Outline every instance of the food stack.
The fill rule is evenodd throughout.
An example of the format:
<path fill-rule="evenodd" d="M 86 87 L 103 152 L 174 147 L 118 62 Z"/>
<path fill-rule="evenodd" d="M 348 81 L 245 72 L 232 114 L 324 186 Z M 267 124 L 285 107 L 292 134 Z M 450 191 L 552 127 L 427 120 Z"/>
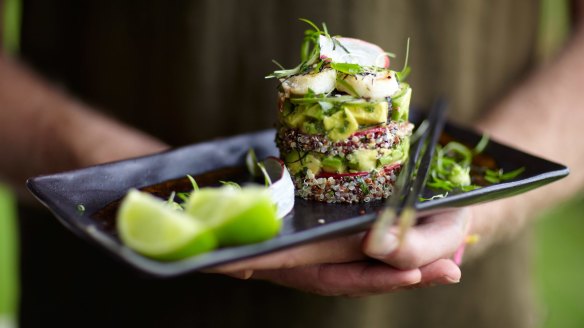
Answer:
<path fill-rule="evenodd" d="M 361 40 L 331 36 L 313 25 L 314 29 L 306 32 L 306 43 L 312 45 L 312 50 L 304 54 L 302 63 L 293 69 L 275 71 L 271 76 L 279 79 L 279 116 L 276 141 L 280 154 L 293 177 L 297 195 L 306 199 L 332 203 L 357 203 L 387 198 L 391 195 L 397 174 L 408 155 L 410 137 L 413 126 L 408 120 L 409 105 L 412 91 L 408 84 L 399 81 L 408 70 L 407 66 L 400 72 L 389 70 L 389 57 L 380 47 Z"/>

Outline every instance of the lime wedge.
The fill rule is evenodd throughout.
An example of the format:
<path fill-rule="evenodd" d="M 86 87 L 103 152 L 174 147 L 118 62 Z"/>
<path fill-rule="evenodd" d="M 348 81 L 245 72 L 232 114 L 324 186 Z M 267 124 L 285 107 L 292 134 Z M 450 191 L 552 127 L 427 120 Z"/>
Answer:
<path fill-rule="evenodd" d="M 117 215 L 117 228 L 121 239 L 126 246 L 146 256 L 161 260 L 176 260 L 212 250 L 217 246 L 217 241 L 211 229 L 206 225 L 177 210 L 173 209 L 163 201 L 155 197 L 137 190 L 131 190 L 123 200 Z"/>
<path fill-rule="evenodd" d="M 254 243 L 264 241 L 277 235 L 281 227 L 281 222 L 278 218 L 276 206 L 272 200 L 269 191 L 265 187 L 246 186 L 239 190 L 227 186 L 217 188 L 204 188 L 192 194 L 186 204 L 185 212 L 209 226 L 214 230 L 221 246 L 230 246 Z"/>

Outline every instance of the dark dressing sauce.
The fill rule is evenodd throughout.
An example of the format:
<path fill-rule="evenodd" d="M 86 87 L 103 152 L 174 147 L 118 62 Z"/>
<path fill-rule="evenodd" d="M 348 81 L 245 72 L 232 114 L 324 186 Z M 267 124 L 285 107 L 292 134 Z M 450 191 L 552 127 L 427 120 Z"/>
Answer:
<path fill-rule="evenodd" d="M 199 187 L 219 186 L 221 181 L 233 181 L 241 184 L 252 181 L 250 176 L 245 167 L 227 167 L 208 172 L 200 175 L 193 176 Z M 151 194 L 163 199 L 168 199 L 174 191 L 176 193 L 190 192 L 194 189 L 190 180 L 186 177 L 166 181 L 138 189 Z M 99 227 L 108 233 L 113 235 L 117 235 L 116 226 L 116 214 L 122 198 L 110 203 L 91 216 L 97 223 Z M 180 202 L 180 198 L 175 196 L 175 201 Z"/>

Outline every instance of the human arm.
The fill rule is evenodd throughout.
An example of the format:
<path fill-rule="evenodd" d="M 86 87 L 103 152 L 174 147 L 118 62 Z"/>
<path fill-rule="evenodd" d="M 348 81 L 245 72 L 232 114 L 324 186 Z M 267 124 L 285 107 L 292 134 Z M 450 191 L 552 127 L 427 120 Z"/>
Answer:
<path fill-rule="evenodd" d="M 582 17 L 582 1 L 578 1 L 575 15 L 577 19 L 572 37 L 562 53 L 551 63 L 538 69 L 523 83 L 519 85 L 505 97 L 501 103 L 494 107 L 490 114 L 477 123 L 478 128 L 489 133 L 493 138 L 533 153 L 568 165 L 573 171 L 569 178 L 541 189 L 523 195 L 500 201 L 474 207 L 466 211 L 466 219 L 462 220 L 470 222 L 470 233 L 478 233 L 481 237 L 479 244 L 470 248 L 465 259 L 476 256 L 494 244 L 512 237 L 540 211 L 561 201 L 582 188 L 582 174 L 573 170 L 582 166 L 584 148 L 576 145 L 570 140 L 581 140 L 579 123 L 584 111 L 579 90 L 583 84 L 584 70 L 584 38 L 579 17 Z M 423 268 L 433 264 L 435 259 L 448 258 L 451 254 L 453 242 L 462 242 L 461 235 L 456 233 L 441 234 L 444 245 L 438 240 L 412 240 L 399 250 L 384 256 L 379 256 L 365 249 L 364 253 L 388 263 L 390 267 L 404 269 Z M 435 221 L 429 224 L 425 222 L 412 230 L 413 236 L 422 229 L 435 226 L 439 222 Z M 351 279 L 343 279 L 340 273 L 335 285 L 332 289 L 351 283 Z M 261 267 L 257 261 L 247 268 L 266 268 L 269 260 L 264 259 Z M 282 277 L 271 273 L 268 279 L 282 282 Z M 296 282 L 305 289 L 306 281 L 299 277 Z M 318 253 L 317 248 L 305 252 L 307 257 L 312 253 Z M 436 251 L 433 255 L 428 257 L 428 248 Z M 255 272 L 254 277 L 264 277 L 261 272 Z M 272 258 L 274 265 L 278 265 L 278 258 Z M 343 245 L 336 245 L 340 253 Z M 290 284 L 289 274 L 285 283 Z M 283 253 L 280 260 L 286 260 Z M 344 269 L 339 265 L 339 273 Z M 334 269 L 328 264 L 330 272 Z M 450 221 L 453 227 L 456 221 Z M 409 259 L 409 264 L 403 259 Z M 308 274 L 305 279 L 311 279 Z M 383 292 L 383 287 L 377 290 Z"/>
<path fill-rule="evenodd" d="M 540 68 L 527 80 L 513 91 L 477 124 L 479 129 L 488 133 L 494 138 L 536 155 L 567 165 L 571 170 L 570 175 L 562 181 L 519 196 L 478 206 L 472 208 L 471 233 L 476 233 L 482 236 L 481 242 L 469 250 L 472 257 L 478 255 L 494 243 L 512 238 L 528 221 L 544 210 L 576 194 L 584 186 L 584 174 L 580 169 L 584 164 L 584 148 L 581 141 L 584 134 L 580 123 L 584 118 L 584 99 L 580 93 L 584 82 L 584 1 L 575 1 L 574 6 L 574 27 L 570 40 L 555 59 Z"/>
<path fill-rule="evenodd" d="M 31 176 L 65 170 L 159 151 L 166 147 L 162 142 L 95 112 L 89 107 L 36 75 L 15 60 L 5 55 L 0 54 L 0 148 L 5 157 L 0 163 L 0 180 L 9 183 L 22 195 L 26 195 L 24 188 L 24 181 Z"/>
<path fill-rule="evenodd" d="M 0 148 L 7 157 L 0 164 L 0 181 L 8 182 L 23 195 L 29 195 L 24 189 L 24 180 L 31 176 L 81 167 L 158 151 L 164 149 L 165 145 L 155 139 L 93 111 L 89 106 L 79 101 L 38 76 L 17 61 L 0 54 Z M 423 281 L 435 281 L 443 278 L 434 273 L 450 269 L 452 278 L 458 280 L 460 272 L 456 266 L 449 262 L 439 262 L 423 269 L 401 270 L 378 263 L 370 263 L 360 249 L 362 235 L 355 235 L 290 250 L 262 263 L 262 258 L 251 265 L 258 270 L 255 277 L 273 281 L 291 287 L 326 295 L 360 295 L 391 290 L 398 286 L 409 286 Z M 231 268 L 225 271 L 238 276 L 239 268 Z"/>

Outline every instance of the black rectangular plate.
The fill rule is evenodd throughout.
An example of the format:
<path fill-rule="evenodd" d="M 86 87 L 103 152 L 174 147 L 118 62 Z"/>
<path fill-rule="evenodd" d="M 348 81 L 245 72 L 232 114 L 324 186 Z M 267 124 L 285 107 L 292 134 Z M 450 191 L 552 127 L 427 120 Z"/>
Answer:
<path fill-rule="evenodd" d="M 110 218 L 96 217 L 106 206 L 122 198 L 130 188 L 144 188 L 170 180 L 181 179 L 187 174 L 195 176 L 222 168 L 242 167 L 248 148 L 253 147 L 259 159 L 279 154 L 274 144 L 275 130 L 268 130 L 183 147 L 148 156 L 94 166 L 78 170 L 31 178 L 27 182 L 27 187 L 65 226 L 82 238 L 96 245 L 123 262 L 141 271 L 157 276 L 174 276 L 229 262 L 267 253 L 316 240 L 363 230 L 370 226 L 375 219 L 377 211 L 384 205 L 382 201 L 351 205 L 319 203 L 296 198 L 294 210 L 283 219 L 283 228 L 280 235 L 268 241 L 251 245 L 225 248 L 176 262 L 159 262 L 137 254 L 123 245 L 117 237 L 112 225 L 115 209 L 108 212 Z M 443 198 L 417 203 L 416 208 L 422 212 L 469 205 L 515 195 L 544 185 L 568 175 L 568 169 L 564 166 L 530 155 L 491 140 L 483 153 L 494 158 L 499 166 L 507 171 L 525 166 L 525 171 L 515 180 L 497 184 L 462 193 L 452 193 Z M 473 145 L 479 141 L 480 134 L 448 124 L 444 131 L 460 141 Z M 434 193 L 430 190 L 425 190 L 423 196 L 429 198 Z"/>

